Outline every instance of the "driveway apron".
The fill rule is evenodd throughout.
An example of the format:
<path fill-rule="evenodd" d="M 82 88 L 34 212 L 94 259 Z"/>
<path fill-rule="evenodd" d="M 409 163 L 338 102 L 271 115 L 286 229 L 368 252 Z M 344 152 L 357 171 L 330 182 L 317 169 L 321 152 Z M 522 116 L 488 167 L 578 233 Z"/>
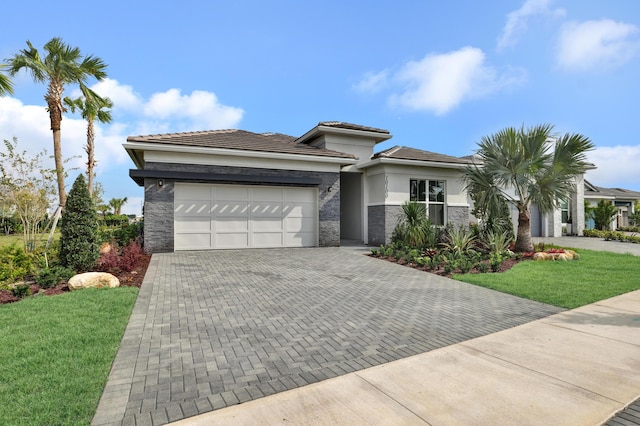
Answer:
<path fill-rule="evenodd" d="M 146 424 L 159 425 L 244 402 L 493 333 L 557 313 L 562 309 L 463 283 L 366 256 L 362 249 L 333 248 L 234 250 L 154 254 L 94 419 L 93 425 Z"/>

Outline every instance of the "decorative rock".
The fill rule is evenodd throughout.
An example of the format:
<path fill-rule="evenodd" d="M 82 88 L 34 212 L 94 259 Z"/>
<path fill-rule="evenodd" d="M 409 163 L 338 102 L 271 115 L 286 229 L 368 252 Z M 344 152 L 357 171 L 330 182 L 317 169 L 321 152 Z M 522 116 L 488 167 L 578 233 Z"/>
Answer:
<path fill-rule="evenodd" d="M 110 288 L 119 287 L 120 283 L 117 277 L 111 274 L 103 272 L 88 272 L 86 273 L 78 274 L 69 279 L 68 286 L 70 290 L 76 290 L 86 288 L 99 288 L 108 287 Z"/>

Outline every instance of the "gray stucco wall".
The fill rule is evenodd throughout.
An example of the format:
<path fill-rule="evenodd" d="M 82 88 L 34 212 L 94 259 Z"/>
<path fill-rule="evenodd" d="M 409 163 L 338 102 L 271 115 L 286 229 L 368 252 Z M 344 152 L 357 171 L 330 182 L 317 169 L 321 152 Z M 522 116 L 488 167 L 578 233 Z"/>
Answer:
<path fill-rule="evenodd" d="M 319 246 L 340 246 L 340 173 L 250 168 L 224 166 L 192 165 L 148 162 L 144 165 L 146 170 L 182 171 L 217 174 L 223 174 L 250 175 L 268 177 L 284 177 L 317 178 L 321 182 L 318 187 L 319 229 Z M 145 199 L 144 216 L 145 250 L 149 252 L 172 252 L 174 247 L 174 180 L 165 178 L 163 187 L 157 187 L 157 179 L 145 179 Z M 213 181 L 200 180 L 194 180 L 189 182 L 217 183 Z"/>

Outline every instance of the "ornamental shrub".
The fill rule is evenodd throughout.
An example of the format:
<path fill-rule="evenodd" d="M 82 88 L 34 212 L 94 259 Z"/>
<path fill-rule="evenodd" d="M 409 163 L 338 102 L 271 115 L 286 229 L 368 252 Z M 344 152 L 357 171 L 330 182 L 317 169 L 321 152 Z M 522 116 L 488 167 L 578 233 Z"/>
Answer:
<path fill-rule="evenodd" d="M 23 248 L 13 244 L 11 245 L 0 248 L 0 288 L 8 288 L 9 285 L 17 281 L 22 280 L 34 270 L 34 261 L 33 256 L 25 252 Z"/>
<path fill-rule="evenodd" d="M 88 188 L 83 175 L 81 173 L 74 183 L 68 197 L 61 221 L 61 232 L 59 258 L 60 265 L 82 273 L 91 269 L 99 255 L 99 250 L 97 216 L 93 203 L 89 195 Z"/>

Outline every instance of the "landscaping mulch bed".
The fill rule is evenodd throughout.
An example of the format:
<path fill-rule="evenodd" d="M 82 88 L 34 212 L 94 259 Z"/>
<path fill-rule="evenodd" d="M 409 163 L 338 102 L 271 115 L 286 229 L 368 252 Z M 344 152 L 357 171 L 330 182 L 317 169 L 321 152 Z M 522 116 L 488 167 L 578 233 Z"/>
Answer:
<path fill-rule="evenodd" d="M 111 273 L 117 277 L 120 282 L 120 286 L 125 286 L 140 287 L 144 279 L 145 274 L 151 259 L 151 255 L 143 255 L 137 267 L 132 272 L 120 271 L 112 271 Z M 50 296 L 64 293 L 70 291 L 66 283 L 62 283 L 54 287 L 43 289 L 37 284 L 33 283 L 30 286 L 31 297 L 39 297 L 42 295 Z M 21 300 L 13 295 L 10 290 L 0 290 L 0 304 L 12 303 Z"/>
<path fill-rule="evenodd" d="M 402 259 L 397 259 L 394 257 L 389 257 L 369 255 L 369 256 L 384 260 L 401 265 L 409 267 L 426 272 L 449 278 L 455 274 L 459 274 L 460 270 L 447 273 L 441 266 L 437 269 L 430 269 L 425 266 L 419 266 L 414 263 L 408 263 Z M 532 259 L 527 257 L 517 258 L 509 258 L 503 261 L 498 271 L 495 272 L 489 271 L 485 273 L 499 273 L 504 272 L 512 268 L 516 264 L 525 261 L 529 261 Z M 469 271 L 469 273 L 482 273 L 475 268 L 474 268 Z"/>

